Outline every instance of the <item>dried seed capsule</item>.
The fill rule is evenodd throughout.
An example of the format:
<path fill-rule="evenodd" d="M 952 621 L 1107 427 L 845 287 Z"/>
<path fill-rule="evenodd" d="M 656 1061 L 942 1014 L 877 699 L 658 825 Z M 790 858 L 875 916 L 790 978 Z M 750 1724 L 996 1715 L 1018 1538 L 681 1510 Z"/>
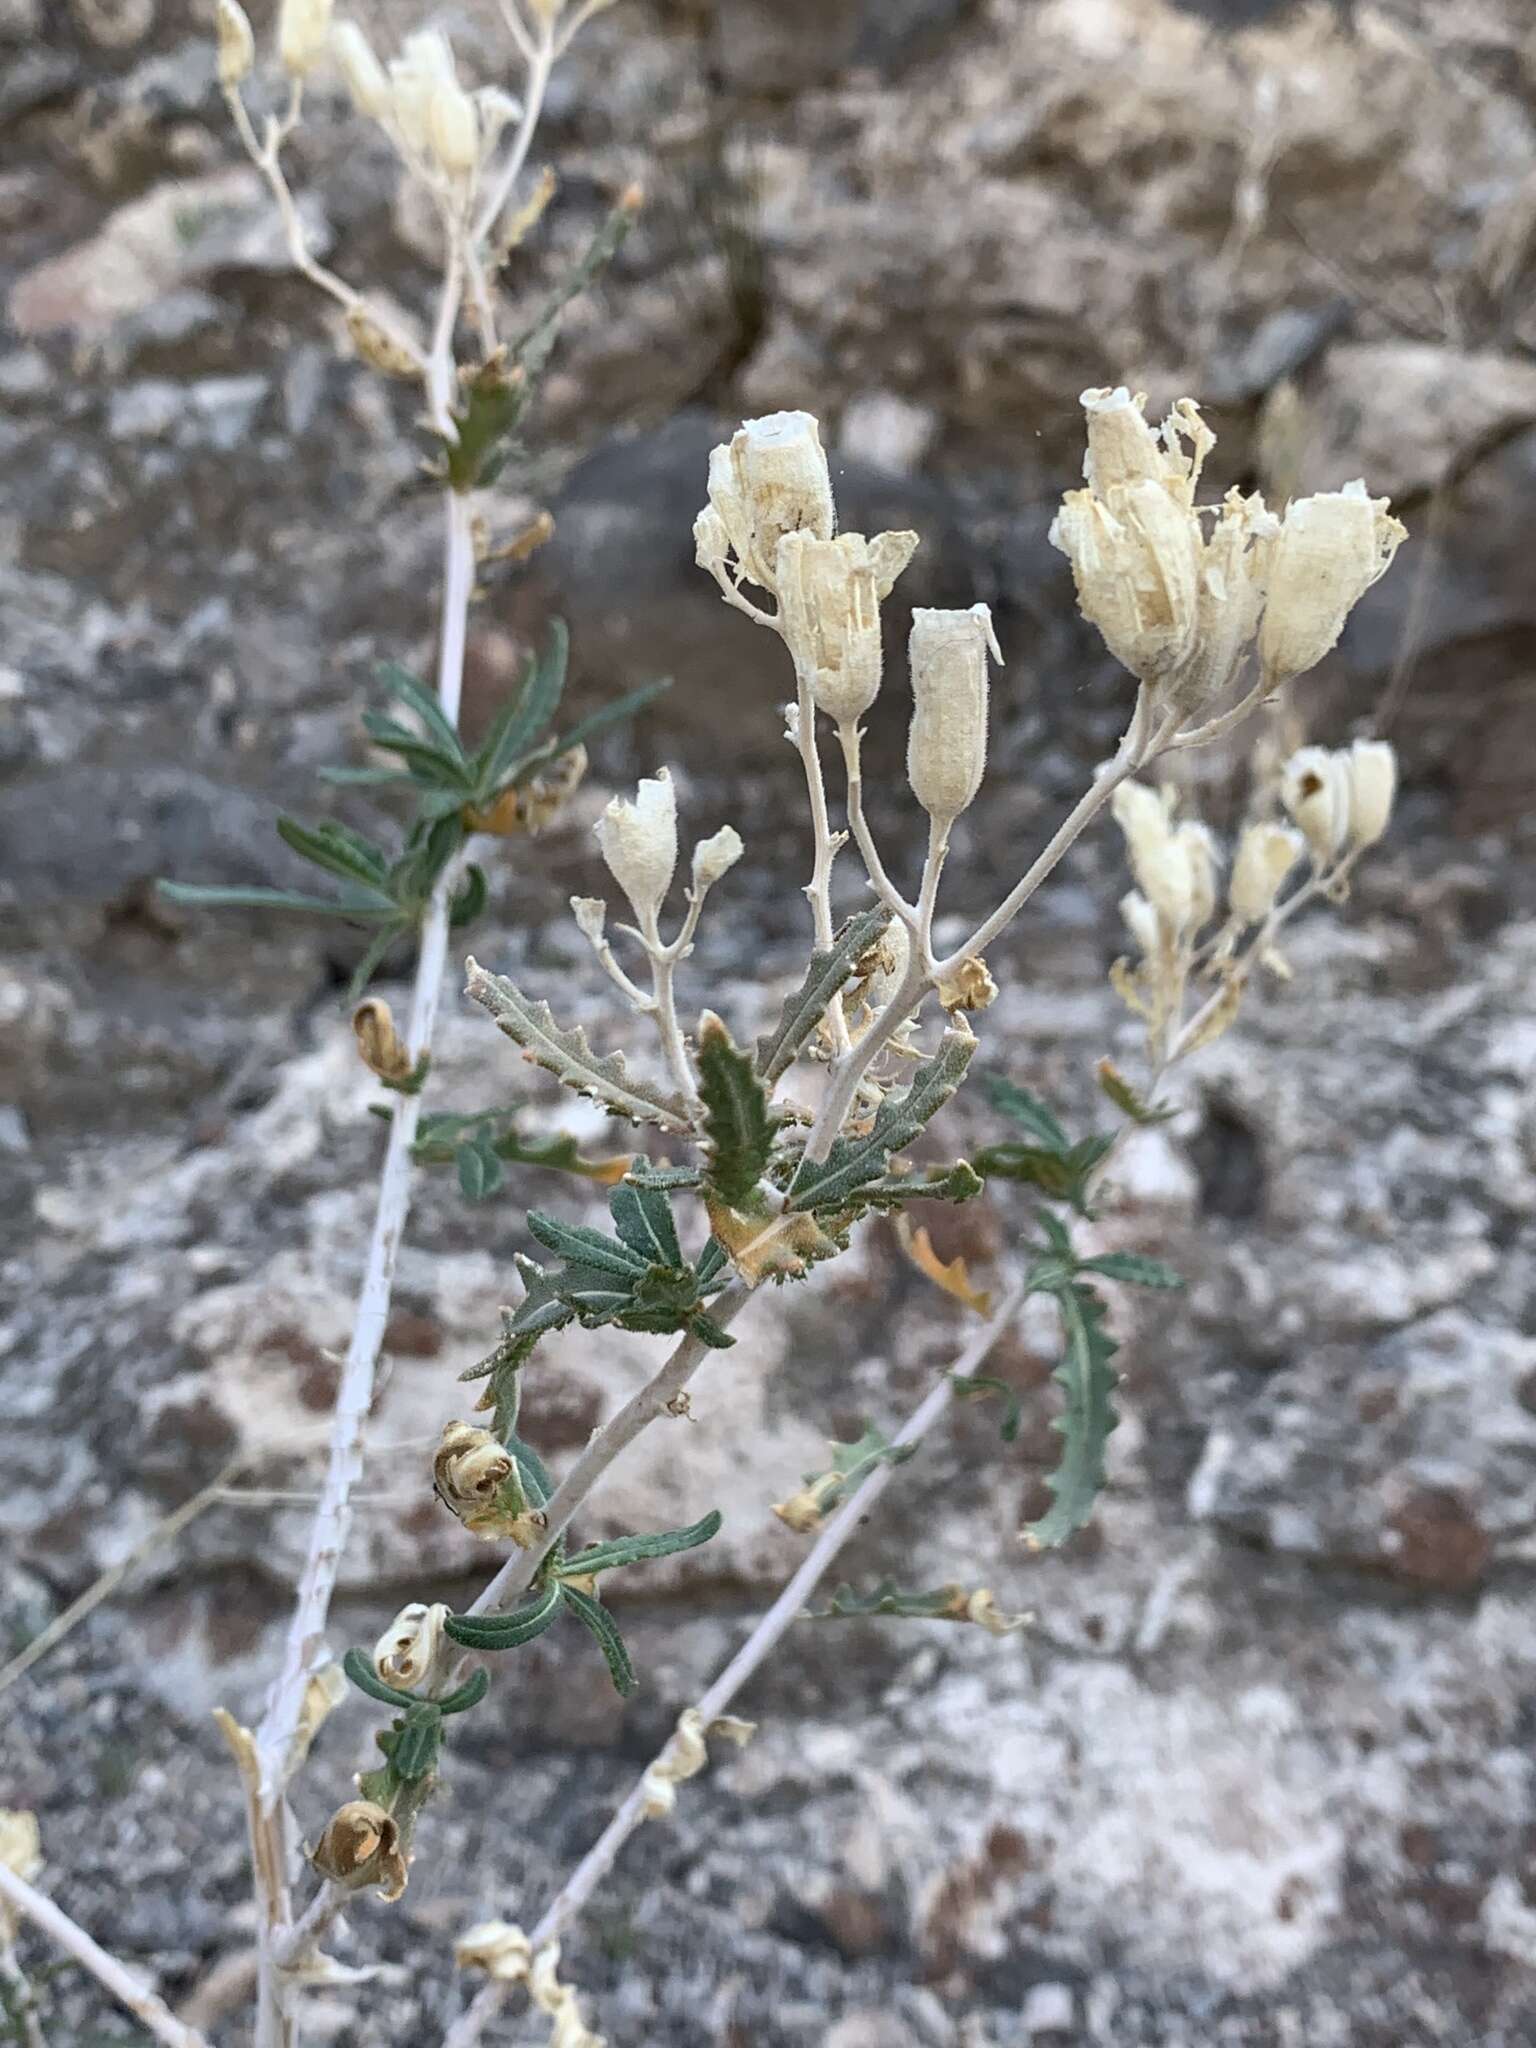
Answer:
<path fill-rule="evenodd" d="M 368 1069 L 384 1081 L 399 1082 L 408 1078 L 415 1068 L 407 1046 L 397 1031 L 389 1005 L 381 997 L 366 998 L 355 1009 L 351 1019 L 360 1055 Z"/>
<path fill-rule="evenodd" d="M 642 779 L 633 802 L 615 796 L 594 828 L 604 860 L 629 899 L 643 928 L 655 922 L 672 879 L 678 856 L 676 798 L 669 771 L 663 768 L 655 778 Z"/>
<path fill-rule="evenodd" d="M 1088 490 L 1067 492 L 1048 537 L 1071 561 L 1080 611 L 1099 630 L 1111 652 L 1139 679 L 1153 685 L 1169 678 L 1184 666 L 1192 653 L 1197 625 L 1202 539 L 1196 517 L 1158 482 L 1144 479 L 1116 489 L 1107 503 Z"/>
<path fill-rule="evenodd" d="M 854 723 L 873 704 L 880 686 L 883 663 L 879 606 L 914 553 L 919 542 L 915 533 L 885 533 L 872 542 L 852 532 L 828 540 L 799 530 L 780 539 L 775 562 L 775 587 L 779 594 L 781 627 L 799 673 L 806 676 L 816 704 L 839 724 Z"/>
<path fill-rule="evenodd" d="M 783 412 L 744 422 L 729 444 L 718 447 L 711 454 L 708 494 L 746 576 L 761 587 L 773 592 L 778 544 L 786 534 L 803 530 L 825 541 L 833 535 L 835 516 L 829 472 L 815 417 L 805 412 Z"/>
<path fill-rule="evenodd" d="M 1317 745 L 1299 749 L 1286 763 L 1281 781 L 1281 796 L 1284 807 L 1305 836 L 1315 862 L 1320 867 L 1329 866 L 1344 846 L 1349 827 L 1350 807 L 1349 773 L 1342 758 Z"/>
<path fill-rule="evenodd" d="M 392 334 L 365 305 L 356 304 L 348 308 L 345 318 L 348 333 L 360 359 L 382 374 L 395 378 L 415 378 L 421 370 L 421 360 L 404 341 Z"/>
<path fill-rule="evenodd" d="M 1314 667 L 1337 643 L 1351 608 L 1389 566 L 1407 530 L 1387 512 L 1388 499 L 1371 499 L 1362 480 L 1354 480 L 1339 490 L 1294 501 L 1288 506 L 1269 564 L 1269 590 L 1258 644 L 1265 673 L 1278 683 Z"/>
<path fill-rule="evenodd" d="M 1228 902 L 1231 914 L 1245 924 L 1259 923 L 1268 915 L 1285 880 L 1304 853 L 1305 842 L 1301 832 L 1276 822 L 1264 821 L 1248 826 L 1239 843 L 1229 887 Z"/>
<path fill-rule="evenodd" d="M 1214 915 L 1217 903 L 1220 851 L 1214 836 L 1203 823 L 1190 819 L 1175 828 L 1174 838 L 1185 853 L 1189 867 L 1191 887 L 1190 930 L 1197 933 Z"/>
<path fill-rule="evenodd" d="M 472 1535 L 489 1538 L 506 1536 L 526 1547 L 535 1539 L 537 1518 L 528 1511 L 516 1482 L 514 1461 L 499 1438 L 488 1431 L 458 1420 L 445 1425 L 433 1462 L 434 1483 L 439 1496 Z"/>
<path fill-rule="evenodd" d="M 696 894 L 713 886 L 740 860 L 744 852 L 744 845 L 738 833 L 731 826 L 724 826 L 708 838 L 696 844 L 692 858 L 692 885 Z"/>
<path fill-rule="evenodd" d="M 281 63 L 291 77 L 302 78 L 312 70 L 324 54 L 329 37 L 333 0 L 282 0 L 278 22 L 278 50 Z"/>
<path fill-rule="evenodd" d="M 254 67 L 255 43 L 250 21 L 237 0 L 217 0 L 217 63 L 219 84 L 224 91 L 233 91 L 248 77 Z"/>
<path fill-rule="evenodd" d="M 403 1608 L 377 1642 L 373 1655 L 374 1668 L 380 1680 L 403 1691 L 414 1691 L 431 1677 L 440 1676 L 446 1653 L 455 1654 L 444 1633 L 443 1625 L 450 1611 L 445 1604 L 412 1603 Z"/>
<path fill-rule="evenodd" d="M 464 179 L 472 175 L 480 162 L 481 146 L 477 109 L 473 100 L 453 79 L 444 79 L 434 86 L 427 108 L 428 131 L 434 156 L 449 178 Z"/>
<path fill-rule="evenodd" d="M 907 760 L 909 781 L 920 803 L 937 824 L 948 825 L 972 803 L 985 771 L 988 722 L 988 655 L 1002 662 L 987 606 L 979 603 L 966 610 L 914 609 L 909 648 L 909 665 L 914 701 Z"/>
<path fill-rule="evenodd" d="M 1349 838 L 1355 848 L 1364 848 L 1380 841 L 1390 821 L 1396 795 L 1397 769 L 1395 751 L 1389 743 L 1355 740 L 1345 761 L 1349 784 Z"/>
<path fill-rule="evenodd" d="M 381 119 L 389 109 L 391 96 L 389 79 L 363 29 L 349 19 L 335 23 L 331 36 L 332 53 L 356 110 L 369 119 Z"/>
<path fill-rule="evenodd" d="M 1170 824 L 1166 803 L 1157 792 L 1133 780 L 1121 784 L 1111 799 L 1112 816 L 1124 835 L 1134 875 L 1143 894 L 1174 935 L 1191 923 L 1196 905 L 1196 878 L 1190 844 Z"/>
<path fill-rule="evenodd" d="M 407 1865 L 397 1821 L 386 1809 L 371 1800 L 348 1801 L 334 1814 L 310 1858 L 319 1872 L 350 1891 L 378 1885 L 385 1900 L 391 1903 L 402 1895 L 407 1883 Z"/>

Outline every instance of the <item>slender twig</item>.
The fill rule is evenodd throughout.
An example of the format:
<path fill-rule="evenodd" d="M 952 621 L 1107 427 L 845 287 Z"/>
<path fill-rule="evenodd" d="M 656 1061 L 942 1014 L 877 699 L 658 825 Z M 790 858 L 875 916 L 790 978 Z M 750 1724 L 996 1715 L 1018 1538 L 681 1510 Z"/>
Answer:
<path fill-rule="evenodd" d="M 487 195 L 473 228 L 472 241 L 478 247 L 485 242 L 501 217 L 524 166 L 540 118 L 551 72 L 557 53 L 554 45 L 552 20 L 540 21 L 537 43 L 533 43 L 515 26 L 513 34 L 525 56 L 527 70 L 522 117 L 510 150 Z M 502 8 L 510 28 L 514 26 L 510 8 Z"/>
<path fill-rule="evenodd" d="M 500 1610 L 530 1585 L 553 1545 L 574 1518 L 601 1477 L 628 1445 L 675 1401 L 712 1350 L 700 1338 L 685 1333 L 657 1373 L 593 1436 L 545 1506 L 545 1539 L 539 1548 L 513 1554 L 468 1610 L 476 1614 Z M 729 1327 L 751 1294 L 748 1285 L 738 1281 L 725 1288 L 710 1304 L 710 1318 L 722 1328 Z"/>
<path fill-rule="evenodd" d="M 0 1862 L 0 1899 L 30 1919 L 54 1944 L 92 1974 L 110 1994 L 168 2048 L 209 2048 L 203 2034 L 179 2021 L 156 1992 L 145 1987 L 119 1959 L 107 1952 L 54 1902 Z"/>
<path fill-rule="evenodd" d="M 847 722 L 839 726 L 839 738 L 845 762 L 847 809 L 850 827 L 870 881 L 882 902 L 910 929 L 916 926 L 917 912 L 891 881 L 882 861 L 863 808 L 862 733 L 856 722 Z"/>
<path fill-rule="evenodd" d="M 18 2048 L 47 2048 L 35 1992 L 20 1964 L 4 1926 L 0 1924 L 0 1979 L 8 1988 L 8 2015 L 17 2031 Z"/>
<path fill-rule="evenodd" d="M 894 1477 L 894 1464 L 883 1461 L 865 1476 L 826 1523 L 806 1556 L 732 1658 L 697 1702 L 694 1710 L 705 1728 L 727 1709 L 803 1611 L 806 1601 Z M 645 1818 L 646 1785 L 643 1773 L 600 1835 L 557 1894 L 529 1937 L 534 1952 L 565 1935 L 612 1867 L 622 1847 Z M 1011 1325 L 1024 1292 L 1017 1282 L 1009 1289 L 998 1311 L 964 1348 L 893 1438 L 893 1449 L 915 1447 L 934 1429 L 955 1400 L 954 1376 L 971 1376 Z M 444 2037 L 443 2048 L 473 2048 L 502 2003 L 507 1988 L 493 1980 L 484 1985 Z"/>

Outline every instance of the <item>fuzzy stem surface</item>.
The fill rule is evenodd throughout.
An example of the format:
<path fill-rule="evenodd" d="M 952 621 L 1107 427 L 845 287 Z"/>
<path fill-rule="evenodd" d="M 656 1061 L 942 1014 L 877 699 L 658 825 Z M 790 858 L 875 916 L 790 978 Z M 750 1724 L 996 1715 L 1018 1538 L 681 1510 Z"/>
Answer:
<path fill-rule="evenodd" d="M 179 2021 L 161 1998 L 141 1982 L 122 1962 L 104 1949 L 51 1899 L 0 1862 L 0 1899 L 33 1922 L 55 1945 L 94 1976 L 99 1983 L 157 2039 L 172 2048 L 209 2048 L 203 2034 Z"/>

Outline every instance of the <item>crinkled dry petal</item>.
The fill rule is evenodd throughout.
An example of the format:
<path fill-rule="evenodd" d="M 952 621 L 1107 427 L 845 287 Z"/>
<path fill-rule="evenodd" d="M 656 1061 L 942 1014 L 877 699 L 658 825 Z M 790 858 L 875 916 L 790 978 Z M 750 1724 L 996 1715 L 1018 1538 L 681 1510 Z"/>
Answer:
<path fill-rule="evenodd" d="M 1268 596 L 1258 643 L 1265 673 L 1278 682 L 1313 668 L 1337 643 L 1351 608 L 1389 566 L 1407 530 L 1387 512 L 1387 499 L 1370 499 L 1362 480 L 1353 480 L 1340 490 L 1294 501 L 1288 507 L 1270 558 Z"/>
<path fill-rule="evenodd" d="M 1285 880 L 1302 856 L 1306 846 L 1301 832 L 1277 822 L 1263 820 L 1248 827 L 1240 839 L 1229 886 L 1228 903 L 1231 914 L 1245 924 L 1256 924 L 1268 915 Z"/>
<path fill-rule="evenodd" d="M 1343 759 L 1323 747 L 1309 746 L 1298 750 L 1286 763 L 1281 780 L 1281 796 L 1284 807 L 1305 836 L 1314 859 L 1320 867 L 1329 865 L 1344 847 L 1350 823 L 1350 775 Z"/>
<path fill-rule="evenodd" d="M 1395 752 L 1389 742 L 1358 740 L 1353 742 L 1345 761 L 1350 796 L 1348 830 L 1350 843 L 1357 848 L 1368 847 L 1381 839 L 1390 822 L 1396 794 L 1397 768 Z"/>

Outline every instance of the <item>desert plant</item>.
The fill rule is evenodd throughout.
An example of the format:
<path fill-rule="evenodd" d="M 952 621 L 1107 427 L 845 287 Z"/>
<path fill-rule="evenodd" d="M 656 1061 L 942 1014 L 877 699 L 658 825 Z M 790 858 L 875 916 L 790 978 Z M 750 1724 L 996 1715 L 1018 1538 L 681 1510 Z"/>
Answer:
<path fill-rule="evenodd" d="M 888 860 L 864 811 L 862 722 L 883 686 L 882 606 L 919 545 L 915 533 L 841 534 L 817 420 L 801 411 L 748 421 L 712 454 L 695 552 L 726 603 L 784 642 L 794 683 L 786 730 L 803 768 L 813 842 L 810 956 L 769 1028 L 750 1045 L 678 988 L 711 896 L 747 851 L 729 823 L 693 844 L 681 916 L 668 916 L 681 851 L 676 790 L 665 767 L 603 811 L 597 843 L 629 918 L 610 928 L 608 900 L 573 898 L 574 918 L 627 1015 L 655 1035 L 655 1070 L 629 1045 L 603 1053 L 544 999 L 468 961 L 467 992 L 526 1057 L 645 1135 L 631 1158 L 589 1163 L 560 1141 L 526 1139 L 509 1111 L 421 1113 L 434 1018 L 451 932 L 484 905 L 468 852 L 476 835 L 531 829 L 579 779 L 581 729 L 552 738 L 565 650 L 558 628 L 483 746 L 466 753 L 455 720 L 476 557 L 474 494 L 496 474 L 554 327 L 551 307 L 502 342 L 491 284 L 551 63 L 594 7 L 507 0 L 506 17 L 526 66 L 524 104 L 461 88 L 443 40 L 419 34 L 388 70 L 322 0 L 284 0 L 278 24 L 288 103 L 259 136 L 245 105 L 255 43 L 235 0 L 219 0 L 221 76 L 239 128 L 288 220 L 296 266 L 343 305 L 355 345 L 375 367 L 421 381 L 445 496 L 444 613 L 436 693 L 397 671 L 384 684 L 402 710 L 367 727 L 415 809 L 399 856 L 338 827 L 283 826 L 288 844 L 340 883 L 340 896 L 276 903 L 373 927 L 367 971 L 395 935 L 415 936 L 419 966 L 405 1034 L 376 997 L 353 1014 L 360 1055 L 391 1095 L 377 1218 L 332 1428 L 329 1465 L 282 1664 L 257 1728 L 220 1717 L 245 1781 L 260 1913 L 259 2048 L 298 2041 L 306 1986 L 348 1979 L 319 1944 L 358 1895 L 399 1898 L 458 1717 L 483 1708 L 493 1667 L 554 1627 L 590 1635 L 621 1694 L 637 1674 L 602 1592 L 607 1575 L 710 1542 L 722 1519 L 713 1507 L 685 1527 L 578 1546 L 571 1531 L 608 1469 L 644 1429 L 687 1410 L 688 1389 L 757 1287 L 798 1282 L 880 1218 L 896 1218 L 917 1262 L 960 1300 L 982 1305 L 963 1267 L 941 1265 L 908 1214 L 914 1202 L 975 1200 L 990 1181 L 1021 1183 L 1038 1198 L 1038 1234 L 1012 1255 L 1000 1305 L 906 1421 L 841 1444 L 776 1513 L 812 1539 L 803 1563 L 726 1668 L 694 1704 L 530 1934 L 499 1920 L 466 1932 L 456 1955 L 485 1979 L 446 2039 L 469 2048 L 512 1986 L 550 2015 L 559 2048 L 594 2044 L 559 1967 L 559 1943 L 635 1826 L 665 1817 L 715 1741 L 751 1735 L 727 1710 L 832 1567 L 848 1534 L 957 1400 L 994 1401 L 1004 1442 L 1019 1420 L 1009 1389 L 981 1368 L 1026 1294 L 1048 1298 L 1061 1326 L 1061 1445 L 1049 1509 L 1022 1532 L 1032 1549 L 1059 1546 L 1090 1517 L 1115 1419 L 1112 1308 L 1101 1284 L 1177 1285 L 1158 1260 L 1084 1245 L 1120 1129 L 1163 1118 L 1162 1078 L 1229 1027 L 1265 972 L 1283 972 L 1277 935 L 1300 909 L 1344 894 L 1355 863 L 1388 827 L 1396 781 L 1389 747 L 1304 748 L 1261 784 L 1229 865 L 1207 826 L 1145 777 L 1171 755 L 1228 734 L 1331 651 L 1356 600 L 1387 569 L 1404 531 L 1359 482 L 1270 511 L 1257 495 L 1197 503 L 1211 433 L 1187 398 L 1155 430 L 1126 388 L 1086 392 L 1086 487 L 1067 493 L 1051 537 L 1071 561 L 1080 607 L 1136 682 L 1122 740 L 1013 887 L 947 952 L 935 946 L 935 921 L 954 823 L 976 800 L 986 769 L 990 664 L 1001 657 L 986 606 L 913 613 L 908 781 L 925 824 Z M 453 1158 L 467 1196 L 482 1196 L 509 1160 L 575 1168 L 609 1184 L 607 1225 L 531 1209 L 520 1300 L 479 1367 L 477 1416 L 447 1425 L 431 1471 L 442 1505 L 501 1555 L 467 1611 L 415 1601 L 365 1650 L 334 1661 L 324 1635 L 415 1160 Z M 1028 1087 L 992 1078 L 1000 1137 L 970 1157 L 918 1169 L 906 1155 L 968 1077 L 996 984 L 987 953 L 1102 811 L 1123 831 L 1135 886 L 1120 906 L 1135 947 L 1111 978 L 1147 1029 L 1145 1074 L 1099 1069 L 1116 1125 L 1076 1140 Z M 309 75 L 327 50 L 439 208 L 446 253 L 441 303 L 430 339 L 409 335 L 311 257 L 279 162 Z M 573 1325 L 673 1337 L 668 1358 L 555 1478 L 539 1455 L 537 1383 L 525 1401 L 524 1374 Z M 347 1681 L 389 1710 L 376 1761 L 308 1849 L 315 1888 L 298 1908 L 290 1789 L 316 1732 Z M 815 1618 L 883 1615 L 1004 1633 L 1020 1625 L 969 1570 L 939 1588 L 839 1587 Z M 38 1917 L 121 1996 L 93 1945 L 48 1905 L 13 1857 L 0 1896 Z M 868 903 L 839 920 L 834 869 L 850 840 L 862 863 Z M 842 761 L 847 831 L 835 828 L 821 750 L 829 727 Z M 167 2041 L 197 2036 L 141 1998 L 139 2015 Z M 270 893 L 180 889 L 182 900 L 274 902 Z M 610 251 L 633 207 L 624 201 L 581 275 Z M 467 368 L 453 354 L 464 309 L 476 340 Z"/>

